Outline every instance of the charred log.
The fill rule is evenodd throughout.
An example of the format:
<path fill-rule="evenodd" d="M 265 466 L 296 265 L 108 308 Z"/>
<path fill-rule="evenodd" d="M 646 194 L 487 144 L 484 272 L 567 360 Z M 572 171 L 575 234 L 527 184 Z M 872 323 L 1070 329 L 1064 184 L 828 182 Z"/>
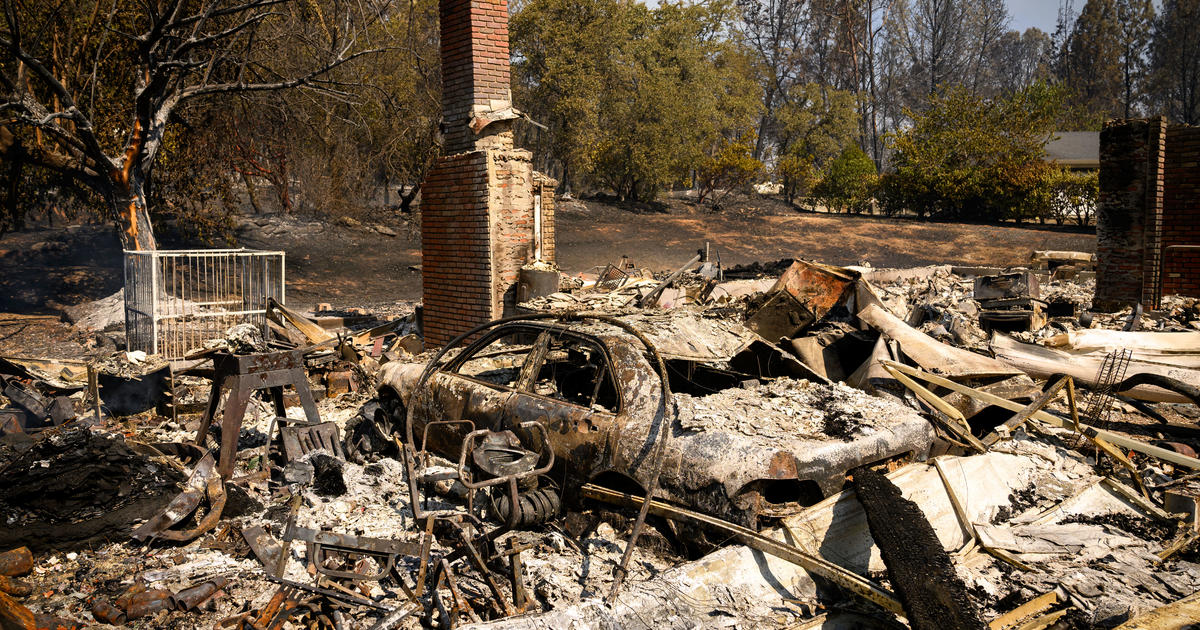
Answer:
<path fill-rule="evenodd" d="M 897 595 L 902 603 L 911 627 L 915 630 L 982 630 L 986 626 L 932 527 L 919 507 L 913 502 L 903 498 L 899 489 L 884 475 L 866 468 L 853 470 L 854 488 L 867 516 L 871 534 L 880 551 Z"/>

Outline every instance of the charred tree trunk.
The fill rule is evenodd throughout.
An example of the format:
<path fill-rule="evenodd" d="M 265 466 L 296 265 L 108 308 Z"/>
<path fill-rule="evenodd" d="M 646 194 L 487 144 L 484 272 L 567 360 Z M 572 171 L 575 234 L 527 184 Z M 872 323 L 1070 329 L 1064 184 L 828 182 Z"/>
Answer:
<path fill-rule="evenodd" d="M 118 226 L 123 249 L 130 250 L 150 251 L 158 249 L 148 209 L 145 191 L 145 178 L 140 168 L 135 166 L 113 174 L 114 190 L 106 196 Z"/>
<path fill-rule="evenodd" d="M 405 193 L 401 187 L 400 192 L 400 201 L 399 208 L 401 213 L 407 214 L 412 211 L 411 205 L 414 200 L 420 191 L 422 182 L 418 181 L 415 185 L 412 186 L 410 191 Z"/>
<path fill-rule="evenodd" d="M 238 171 L 242 177 L 247 193 L 248 200 L 256 216 L 261 215 L 262 210 L 256 196 L 256 187 L 250 176 L 243 170 Z"/>

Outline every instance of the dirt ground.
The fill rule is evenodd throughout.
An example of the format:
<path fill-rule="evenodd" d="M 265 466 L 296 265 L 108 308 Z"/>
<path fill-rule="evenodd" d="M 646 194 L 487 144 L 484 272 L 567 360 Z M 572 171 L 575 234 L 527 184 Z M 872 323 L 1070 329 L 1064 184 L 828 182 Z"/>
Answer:
<path fill-rule="evenodd" d="M 708 241 L 726 266 L 797 256 L 840 265 L 868 262 L 877 268 L 941 263 L 1000 266 L 1024 264 L 1034 249 L 1095 251 L 1095 234 L 1057 226 L 1023 227 L 925 222 L 913 220 L 795 212 L 772 200 L 742 199 L 717 211 L 676 200 L 652 210 L 623 207 L 592 201 L 558 201 L 558 263 L 568 273 L 578 273 L 629 256 L 635 265 L 656 270 L 674 269 L 688 260 Z M 419 230 L 405 218 L 385 225 L 347 225 L 280 217 L 248 217 L 240 222 L 235 246 L 287 251 L 287 302 L 306 309 L 323 302 L 339 307 L 382 307 L 421 299 Z M 0 236 L 0 312 L 56 313 L 64 306 L 109 296 L 122 286 L 121 252 L 112 227 L 95 225 L 30 231 Z M 200 246 L 192 243 L 165 246 Z"/>
<path fill-rule="evenodd" d="M 796 212 L 779 208 L 780 203 L 748 201 L 718 211 L 673 201 L 668 212 L 635 214 L 609 205 L 592 202 L 558 202 L 558 262 L 564 270 L 574 273 L 628 255 L 636 266 L 657 269 L 675 268 L 686 262 L 707 240 L 727 265 L 791 258 L 805 258 L 837 265 L 858 264 L 865 261 L 876 267 L 906 267 L 933 264 L 1008 266 L 1027 264 L 1031 251 L 1050 249 L 1095 252 L 1095 234 L 1057 226 L 1005 226 L 947 223 L 853 215 Z"/>

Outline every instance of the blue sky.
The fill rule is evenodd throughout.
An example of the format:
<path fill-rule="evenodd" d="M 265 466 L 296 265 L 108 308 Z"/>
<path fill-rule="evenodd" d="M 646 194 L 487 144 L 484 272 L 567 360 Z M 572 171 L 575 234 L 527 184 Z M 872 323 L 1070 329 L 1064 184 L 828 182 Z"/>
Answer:
<path fill-rule="evenodd" d="M 1052 35 L 1054 31 L 1059 3 L 1054 0 L 1006 0 L 1011 19 L 1010 28 L 1021 31 L 1031 27 L 1036 27 Z M 1077 0 L 1076 5 L 1077 10 L 1085 2 Z"/>

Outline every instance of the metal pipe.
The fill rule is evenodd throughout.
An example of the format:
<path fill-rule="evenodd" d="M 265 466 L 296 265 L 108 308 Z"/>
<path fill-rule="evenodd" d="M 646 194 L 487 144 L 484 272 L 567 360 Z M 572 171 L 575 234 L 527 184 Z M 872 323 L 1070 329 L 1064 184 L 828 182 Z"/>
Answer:
<path fill-rule="evenodd" d="M 728 533 L 749 547 L 793 563 L 818 576 L 826 579 L 896 614 L 905 615 L 903 607 L 894 594 L 871 581 L 849 570 L 781 541 L 776 540 L 744 527 L 707 515 L 673 506 L 659 500 L 650 500 L 591 484 L 584 484 L 581 488 L 581 494 L 586 497 L 620 505 L 636 505 L 651 506 L 651 510 L 657 515 L 668 519 L 689 521 L 715 528 Z"/>

